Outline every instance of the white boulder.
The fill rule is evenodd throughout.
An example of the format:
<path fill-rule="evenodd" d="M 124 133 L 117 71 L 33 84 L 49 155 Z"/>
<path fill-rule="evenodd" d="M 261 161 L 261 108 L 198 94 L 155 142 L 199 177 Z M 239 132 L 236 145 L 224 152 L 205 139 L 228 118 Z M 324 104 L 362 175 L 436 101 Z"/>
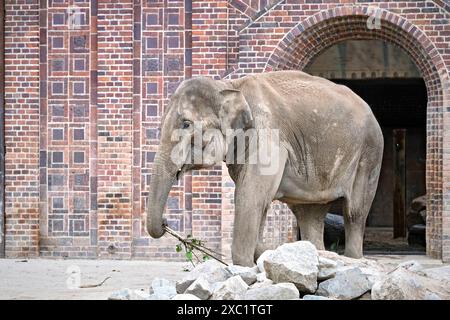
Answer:
<path fill-rule="evenodd" d="M 317 250 L 314 245 L 307 241 L 298 241 L 291 243 L 287 243 L 280 246 L 266 257 L 264 261 L 264 267 L 267 277 L 275 283 L 282 283 L 286 282 L 293 283 L 302 292 L 314 293 L 317 288 L 318 265 L 319 265 Z"/>

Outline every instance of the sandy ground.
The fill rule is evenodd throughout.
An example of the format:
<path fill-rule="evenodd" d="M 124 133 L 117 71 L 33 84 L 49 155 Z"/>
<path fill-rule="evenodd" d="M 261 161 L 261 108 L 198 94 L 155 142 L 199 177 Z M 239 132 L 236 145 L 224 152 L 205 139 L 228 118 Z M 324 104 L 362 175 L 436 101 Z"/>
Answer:
<path fill-rule="evenodd" d="M 106 260 L 63 260 L 41 259 L 20 260 L 10 259 L 0 259 L 0 299 L 106 299 L 113 291 L 125 288 L 148 290 L 153 278 L 158 277 L 175 280 L 182 278 L 184 274 L 183 267 L 186 263 L 173 262 Z M 371 255 L 366 257 L 394 267 L 401 262 L 409 260 L 417 260 L 426 267 L 442 266 L 442 262 L 422 256 L 402 255 Z M 111 277 L 102 286 L 93 288 L 77 288 L 77 278 L 82 286 L 99 283 L 107 277 Z"/>
<path fill-rule="evenodd" d="M 21 260 L 7 259 L 0 259 L 0 299 L 106 299 L 113 291 L 125 288 L 148 290 L 153 278 L 158 277 L 175 280 L 183 277 L 183 267 L 186 263 L 145 261 L 101 260 L 62 260 L 40 259 Z M 108 276 L 111 277 L 102 286 L 93 288 L 74 288 L 78 278 L 82 285 L 98 284 Z"/>

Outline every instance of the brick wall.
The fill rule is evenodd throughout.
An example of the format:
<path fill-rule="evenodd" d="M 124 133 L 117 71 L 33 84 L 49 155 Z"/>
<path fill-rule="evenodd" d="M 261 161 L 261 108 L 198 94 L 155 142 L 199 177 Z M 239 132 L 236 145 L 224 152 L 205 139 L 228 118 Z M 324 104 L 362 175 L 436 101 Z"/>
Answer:
<path fill-rule="evenodd" d="M 28 256 L 54 256 L 117 258 L 183 259 L 174 250 L 175 241 L 168 236 L 156 240 L 148 237 L 145 230 L 147 188 L 152 174 L 152 162 L 158 146 L 161 117 L 171 95 L 182 80 L 192 76 L 205 75 L 217 78 L 237 78 L 249 73 L 291 68 L 302 69 L 327 47 L 345 39 L 380 39 L 392 42 L 406 51 L 416 63 L 426 83 L 428 95 L 427 134 L 427 180 L 428 202 L 427 253 L 433 256 L 450 259 L 450 161 L 446 151 L 450 149 L 450 117 L 447 110 L 450 105 L 449 67 L 450 63 L 450 3 L 446 1 L 362 1 L 226 0 L 130 0 L 126 1 L 86 0 L 61 0 L 23 1 L 7 1 L 5 30 L 6 44 L 5 119 L 6 159 L 6 253 L 7 257 Z M 224 165 L 186 175 L 172 190 L 168 200 L 166 216 L 170 225 L 183 234 L 192 233 L 229 257 L 232 232 L 234 186 Z M 286 206 L 277 203 L 269 210 L 265 241 L 274 244 L 297 238 L 292 216 Z M 367 21 L 373 21 L 380 18 L 381 29 L 368 28 Z"/>

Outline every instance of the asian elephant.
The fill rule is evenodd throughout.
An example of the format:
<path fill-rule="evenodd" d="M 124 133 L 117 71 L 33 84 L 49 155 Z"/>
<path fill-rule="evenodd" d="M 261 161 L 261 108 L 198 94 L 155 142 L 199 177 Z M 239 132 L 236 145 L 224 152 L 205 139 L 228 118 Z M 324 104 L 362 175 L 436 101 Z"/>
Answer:
<path fill-rule="evenodd" d="M 151 237 L 158 238 L 164 234 L 163 210 L 172 184 L 186 171 L 209 167 L 226 160 L 230 175 L 235 183 L 235 215 L 232 245 L 232 259 L 234 264 L 252 266 L 255 260 L 263 250 L 262 237 L 267 210 L 273 200 L 278 200 L 287 204 L 296 216 L 302 239 L 311 241 L 318 249 L 324 249 L 323 239 L 324 219 L 331 202 L 342 198 L 345 224 L 345 256 L 357 258 L 362 257 L 365 224 L 376 190 L 381 166 L 384 142 L 380 127 L 369 106 L 358 96 L 347 87 L 300 71 L 278 71 L 251 75 L 235 80 L 215 80 L 205 77 L 200 77 L 184 80 L 172 96 L 162 120 L 160 147 L 155 157 L 154 170 L 149 187 L 147 230 Z M 255 151 L 250 148 L 253 141 L 258 141 L 259 132 L 269 132 L 271 137 L 278 135 L 278 140 L 273 139 L 265 146 L 269 159 L 250 161 L 250 157 Z M 239 150 L 237 135 L 230 137 L 230 132 L 244 134 L 244 147 Z M 199 139 L 194 137 L 198 132 L 214 132 Z M 180 145 L 184 146 L 184 152 L 173 152 Z"/>

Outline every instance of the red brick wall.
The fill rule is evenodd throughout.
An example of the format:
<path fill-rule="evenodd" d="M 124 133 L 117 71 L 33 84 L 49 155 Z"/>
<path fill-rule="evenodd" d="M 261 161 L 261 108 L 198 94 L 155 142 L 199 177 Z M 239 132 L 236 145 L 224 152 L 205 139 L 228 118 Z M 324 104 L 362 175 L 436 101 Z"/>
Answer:
<path fill-rule="evenodd" d="M 430 255 L 450 260 L 450 202 L 447 195 L 450 187 L 450 166 L 446 151 L 450 146 L 450 138 L 446 133 L 450 123 L 447 109 L 450 105 L 448 70 L 450 63 L 450 3 L 446 1 L 336 1 L 252 0 L 130 0 L 126 1 L 86 0 L 63 0 L 21 1 L 6 2 L 6 109 L 6 256 L 61 256 L 80 257 L 182 259 L 174 250 L 175 241 L 168 236 L 156 240 L 148 237 L 145 230 L 147 186 L 151 178 L 153 157 L 157 150 L 161 117 L 171 95 L 182 80 L 192 76 L 205 75 L 217 78 L 237 78 L 249 73 L 288 68 L 302 69 L 323 49 L 344 39 L 375 38 L 390 41 L 405 49 L 415 60 L 426 82 L 429 97 L 427 123 L 427 161 L 428 219 L 427 250 Z M 178 231 L 207 240 L 209 245 L 229 255 L 233 216 L 233 184 L 224 165 L 196 172 L 186 175 L 171 191 L 166 212 L 169 224 Z M 284 205 L 275 204 L 267 217 L 266 241 L 278 243 L 297 237 L 292 216 Z M 367 29 L 368 6 L 380 7 L 381 29 Z M 74 20 L 73 9 L 81 17 Z"/>

